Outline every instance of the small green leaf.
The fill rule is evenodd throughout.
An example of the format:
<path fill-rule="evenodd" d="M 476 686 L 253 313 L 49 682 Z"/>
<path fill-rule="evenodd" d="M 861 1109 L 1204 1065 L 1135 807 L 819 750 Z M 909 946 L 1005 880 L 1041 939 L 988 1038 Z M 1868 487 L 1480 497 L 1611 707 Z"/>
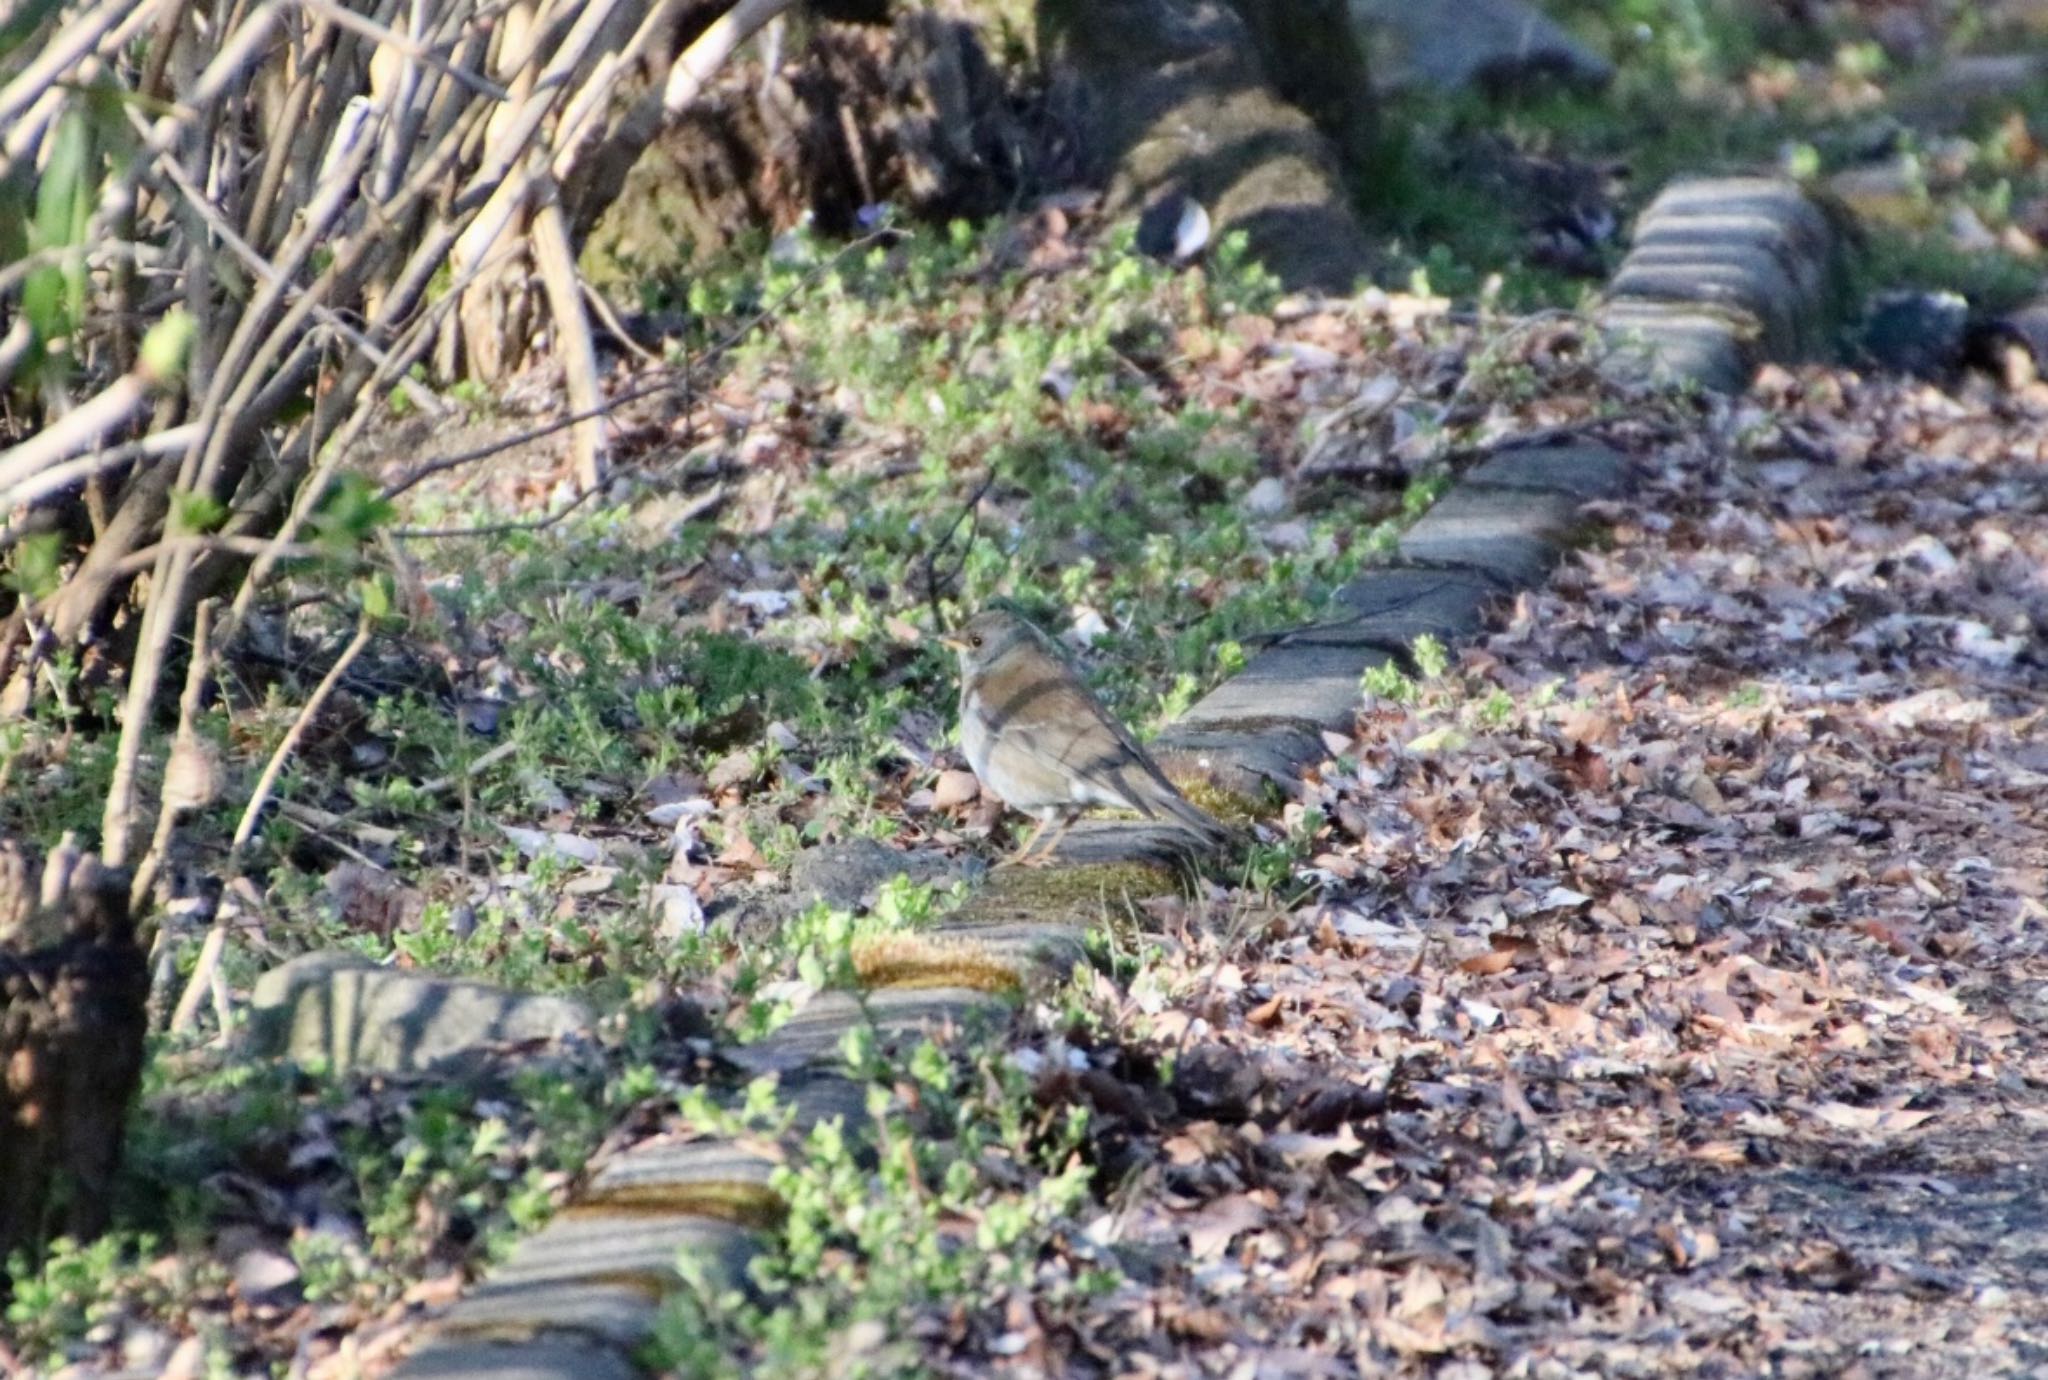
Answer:
<path fill-rule="evenodd" d="M 60 582 L 63 541 L 60 532 L 45 532 L 28 536 L 16 544 L 6 578 L 7 585 L 22 594 L 34 599 L 42 599 L 55 592 Z"/>
<path fill-rule="evenodd" d="M 28 242 L 32 252 L 59 249 L 83 250 L 97 187 L 98 156 L 91 117 L 85 109 L 73 107 L 63 115 L 54 134 L 37 193 L 36 211 Z M 86 271 L 82 253 L 77 253 L 50 267 L 32 308 L 28 288 L 24 290 L 24 312 L 45 343 L 70 334 L 84 314 Z"/>
<path fill-rule="evenodd" d="M 218 529 L 228 516 L 229 510 L 217 500 L 206 494 L 182 491 L 173 494 L 167 533 L 174 536 L 195 535 L 209 533 Z"/>
<path fill-rule="evenodd" d="M 378 527 L 389 521 L 395 514 L 395 508 L 381 497 L 375 485 L 360 474 L 344 474 L 334 485 L 322 502 L 313 520 L 314 529 L 321 540 L 335 545 L 355 545 L 368 539 Z"/>
<path fill-rule="evenodd" d="M 1443 643 L 1432 634 L 1423 634 L 1414 640 L 1412 650 L 1418 670 L 1426 679 L 1436 679 L 1442 676 L 1448 667 L 1449 655 Z"/>
<path fill-rule="evenodd" d="M 815 949 L 806 949 L 800 956 L 797 963 L 797 974 L 800 980 L 815 990 L 822 990 L 828 986 L 828 976 L 822 959 Z"/>
<path fill-rule="evenodd" d="M 360 593 L 361 605 L 365 615 L 372 620 L 380 620 L 391 615 L 395 602 L 395 593 L 390 575 L 386 572 L 379 572 L 360 583 Z"/>
<path fill-rule="evenodd" d="M 138 367 L 144 378 L 154 387 L 167 387 L 181 379 L 188 363 L 197 328 L 194 319 L 183 308 L 174 308 L 146 332 L 140 348 Z"/>
<path fill-rule="evenodd" d="M 1470 736 L 1453 726 L 1446 725 L 1417 736 L 1407 744 L 1407 751 L 1416 754 L 1430 754 L 1440 752 L 1457 751 L 1469 745 Z"/>

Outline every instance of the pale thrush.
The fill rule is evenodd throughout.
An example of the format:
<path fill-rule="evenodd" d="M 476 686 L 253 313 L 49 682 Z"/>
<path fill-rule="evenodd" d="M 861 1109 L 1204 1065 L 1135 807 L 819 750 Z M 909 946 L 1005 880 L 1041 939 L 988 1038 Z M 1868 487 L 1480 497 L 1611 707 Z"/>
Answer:
<path fill-rule="evenodd" d="M 1024 618 L 1001 608 L 979 612 L 944 643 L 958 651 L 962 674 L 960 713 L 962 747 L 978 779 L 1011 807 L 1036 816 L 1040 822 L 1014 859 L 1025 861 L 1050 826 L 1060 826 L 1045 846 L 1047 854 L 1079 814 L 1093 805 L 1128 809 L 1148 819 L 1170 821 L 1211 847 L 1231 836 L 1225 826 L 1187 800 L 1081 681 L 1049 640 Z"/>

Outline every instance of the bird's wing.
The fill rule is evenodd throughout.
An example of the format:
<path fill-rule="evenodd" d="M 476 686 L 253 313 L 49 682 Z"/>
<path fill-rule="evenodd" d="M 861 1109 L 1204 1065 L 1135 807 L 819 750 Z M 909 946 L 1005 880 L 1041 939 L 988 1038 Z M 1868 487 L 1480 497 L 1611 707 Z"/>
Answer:
<path fill-rule="evenodd" d="M 1056 681 L 1049 677 L 1029 690 L 1036 712 L 1007 723 L 1002 732 L 1017 749 L 1038 759 L 1058 761 L 1072 778 L 1103 798 L 1098 803 L 1122 806 L 1152 820 L 1163 813 L 1179 816 L 1192 809 L 1129 731 L 1079 682 L 1064 675 Z"/>

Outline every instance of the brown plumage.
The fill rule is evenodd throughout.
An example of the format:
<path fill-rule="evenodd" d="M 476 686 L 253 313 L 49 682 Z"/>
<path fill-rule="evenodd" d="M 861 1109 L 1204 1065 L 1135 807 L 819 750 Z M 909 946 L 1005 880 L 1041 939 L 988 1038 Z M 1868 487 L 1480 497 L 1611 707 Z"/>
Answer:
<path fill-rule="evenodd" d="M 1047 851 L 1078 815 L 1091 806 L 1109 806 L 1176 823 L 1207 845 L 1226 840 L 1229 830 L 1185 798 L 1146 753 L 1082 683 L 1047 638 L 1022 617 L 998 608 L 977 613 L 947 644 L 958 651 L 962 671 L 961 736 L 963 749 L 978 779 L 1011 807 L 1038 817 L 1040 823 L 1016 857 L 1026 858 L 1050 825 L 1060 824 Z"/>

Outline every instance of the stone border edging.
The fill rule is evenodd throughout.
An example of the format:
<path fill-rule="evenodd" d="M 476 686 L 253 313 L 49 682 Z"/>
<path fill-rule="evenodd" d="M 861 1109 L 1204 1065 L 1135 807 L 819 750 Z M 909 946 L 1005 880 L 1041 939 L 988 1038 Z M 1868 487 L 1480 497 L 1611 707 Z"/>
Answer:
<path fill-rule="evenodd" d="M 1762 361 L 1794 362 L 1824 353 L 1830 328 L 1841 315 L 1848 287 L 1839 240 L 1826 214 L 1791 179 L 1763 176 L 1680 178 L 1667 185 L 1638 218 L 1628 254 L 1609 284 L 1595 319 L 1611 336 L 1639 342 L 1643 349 L 1615 362 L 1622 375 L 1658 371 L 1728 394 L 1743 390 Z"/>
<path fill-rule="evenodd" d="M 1480 634 L 1495 602 L 1541 583 L 1566 552 L 1590 536 L 1584 505 L 1627 496 L 1635 482 L 1633 462 L 1605 444 L 1570 442 L 1503 448 L 1469 472 L 1402 536 L 1394 562 L 1365 572 L 1332 596 L 1328 620 L 1279 640 L 1193 707 L 1154 743 L 1162 765 L 1201 799 L 1257 814 L 1327 752 L 1322 733 L 1351 729 L 1367 669 L 1408 660 L 1420 635 L 1455 645 Z M 760 1231 L 774 1229 L 782 1210 L 771 1185 L 777 1154 L 728 1141 L 653 1138 L 599 1165 L 586 1190 L 433 1325 L 429 1341 L 396 1369 L 398 1380 L 631 1380 L 663 1295 L 679 1286 L 684 1252 L 707 1278 L 743 1290 Z M 1064 980 L 1083 960 L 1090 930 L 1140 899 L 1180 889 L 1186 862 L 1172 838 L 1146 823 L 1084 822 L 1062 840 L 1051 867 L 998 871 L 942 925 L 858 944 L 852 958 L 865 990 L 822 993 L 772 1035 L 728 1053 L 745 1070 L 776 1073 L 799 1134 L 826 1118 L 865 1116 L 866 1088 L 837 1070 L 846 1032 L 864 1025 L 886 1052 L 1008 1025 L 1016 995 Z M 1760 359 L 1794 359 L 1817 350 L 1839 296 L 1840 276 L 1829 222 L 1794 184 L 1761 177 L 1677 181 L 1650 205 L 1596 320 L 1611 333 L 1626 333 L 1646 351 L 1629 363 L 1723 392 L 1744 388 Z"/>

